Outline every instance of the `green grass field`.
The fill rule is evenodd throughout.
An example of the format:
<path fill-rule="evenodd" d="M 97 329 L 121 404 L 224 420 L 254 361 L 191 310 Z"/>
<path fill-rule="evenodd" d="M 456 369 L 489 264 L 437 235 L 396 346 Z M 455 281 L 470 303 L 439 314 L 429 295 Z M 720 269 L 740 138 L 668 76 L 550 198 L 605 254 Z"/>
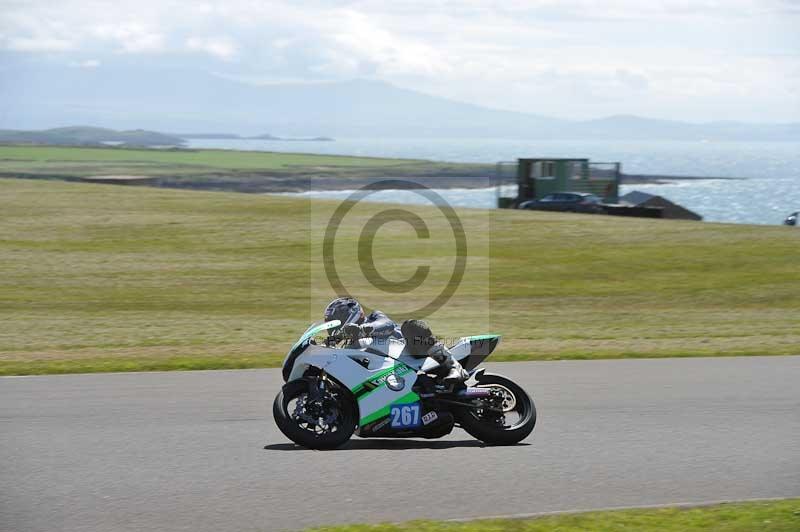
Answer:
<path fill-rule="evenodd" d="M 460 523 L 435 521 L 416 521 L 405 524 L 356 525 L 314 528 L 316 532 L 521 532 L 616 532 L 621 531 L 634 532 L 794 532 L 800 529 L 800 498 L 780 501 L 750 502 L 690 508 L 673 508 L 611 511 L 556 515 L 529 519 L 505 519 L 464 522 Z"/>
<path fill-rule="evenodd" d="M 0 374 L 127 370 L 274 367 L 310 320 L 310 309 L 323 306 L 310 285 L 309 216 L 336 204 L 284 197 L 0 178 Z M 465 226 L 487 231 L 490 271 L 465 279 L 461 294 L 431 320 L 434 331 L 446 337 L 497 331 L 505 336 L 493 360 L 523 360 L 577 358 L 800 354 L 800 271 L 797 260 L 800 232 L 786 227 L 765 227 L 511 211 L 462 210 Z M 418 255 L 446 262 L 452 251 L 439 243 L 434 222 L 431 241 L 422 247 L 407 226 L 392 227 L 376 248 L 376 262 L 386 277 L 407 278 L 409 261 Z M 365 295 L 383 310 L 404 320 L 390 296 L 364 288 Z M 386 206 L 361 204 L 358 216 L 367 217 Z M 434 219 L 431 207 L 408 207 L 424 219 Z M 354 272 L 358 264 L 341 261 L 343 277 Z M 358 235 L 345 232 L 341 238 L 345 246 Z"/>
<path fill-rule="evenodd" d="M 438 172 L 486 172 L 492 169 L 492 165 L 473 165 L 404 159 L 246 151 L 210 149 L 194 150 L 186 149 L 172 150 L 121 148 L 88 148 L 45 146 L 0 145 L 0 175 L 11 176 L 17 174 L 85 177 L 103 175 L 170 176 L 231 176 L 259 174 L 276 175 L 335 175 L 343 178 L 361 175 L 373 175 L 377 172 L 392 175 L 426 175 Z"/>

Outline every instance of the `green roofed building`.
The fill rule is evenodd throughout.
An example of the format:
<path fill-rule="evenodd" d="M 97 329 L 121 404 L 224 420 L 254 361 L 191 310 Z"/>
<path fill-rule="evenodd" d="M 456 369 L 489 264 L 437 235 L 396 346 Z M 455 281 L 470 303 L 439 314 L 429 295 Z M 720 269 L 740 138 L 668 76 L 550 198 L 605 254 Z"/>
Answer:
<path fill-rule="evenodd" d="M 561 192 L 585 192 L 595 194 L 608 203 L 618 202 L 621 173 L 621 164 L 617 162 L 592 162 L 585 158 L 521 158 L 515 163 L 500 162 L 497 166 L 497 182 L 498 208 L 512 208 L 527 200 L 540 199 L 549 194 Z"/>

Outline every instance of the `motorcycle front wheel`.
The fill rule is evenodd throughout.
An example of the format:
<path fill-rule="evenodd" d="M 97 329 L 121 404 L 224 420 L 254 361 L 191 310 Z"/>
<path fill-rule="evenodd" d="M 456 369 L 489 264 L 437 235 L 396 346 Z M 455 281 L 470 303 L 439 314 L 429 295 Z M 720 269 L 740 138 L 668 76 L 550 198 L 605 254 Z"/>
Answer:
<path fill-rule="evenodd" d="M 298 379 L 285 384 L 274 400 L 273 407 L 273 416 L 278 427 L 284 435 L 297 444 L 307 448 L 320 450 L 336 448 L 348 441 L 353 433 L 357 424 L 356 411 L 351 398 L 339 387 L 327 381 L 325 390 L 312 390 L 317 384 L 316 380 Z"/>
<path fill-rule="evenodd" d="M 477 409 L 463 408 L 458 411 L 458 421 L 464 430 L 477 439 L 491 445 L 513 445 L 525 439 L 534 429 L 537 417 L 534 402 L 525 390 L 509 379 L 498 375 L 485 375 L 476 387 L 494 389 L 498 403 L 502 404 L 502 413 L 487 409 Z"/>

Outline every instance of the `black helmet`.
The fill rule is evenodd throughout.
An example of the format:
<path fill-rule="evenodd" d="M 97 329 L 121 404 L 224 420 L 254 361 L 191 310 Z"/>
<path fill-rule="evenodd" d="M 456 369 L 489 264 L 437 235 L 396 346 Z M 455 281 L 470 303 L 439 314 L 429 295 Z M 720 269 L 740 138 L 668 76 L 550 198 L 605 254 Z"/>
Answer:
<path fill-rule="evenodd" d="M 401 331 L 406 343 L 406 349 L 413 357 L 422 357 L 427 355 L 429 349 L 438 341 L 433 335 L 431 328 L 424 320 L 405 320 L 401 327 Z"/>
<path fill-rule="evenodd" d="M 350 297 L 339 297 L 329 303 L 324 312 L 324 321 L 340 320 L 341 324 L 339 328 L 347 324 L 361 324 L 365 319 L 364 311 L 358 301 Z"/>

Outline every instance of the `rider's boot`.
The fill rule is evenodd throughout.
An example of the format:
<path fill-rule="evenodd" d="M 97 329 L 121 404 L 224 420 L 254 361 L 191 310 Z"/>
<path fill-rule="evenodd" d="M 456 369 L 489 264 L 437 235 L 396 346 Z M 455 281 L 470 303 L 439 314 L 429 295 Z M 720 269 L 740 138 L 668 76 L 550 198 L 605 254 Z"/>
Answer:
<path fill-rule="evenodd" d="M 444 377 L 443 381 L 445 384 L 452 385 L 465 381 L 469 378 L 469 374 L 463 368 L 460 363 L 450 356 L 443 365 L 446 369 L 449 366 L 448 374 Z"/>
<path fill-rule="evenodd" d="M 469 374 L 463 368 L 459 362 L 454 359 L 452 355 L 442 343 L 437 343 L 429 350 L 428 355 L 439 363 L 441 368 L 441 373 L 445 375 L 442 379 L 443 384 L 451 387 L 461 382 L 465 381 L 469 378 Z"/>

